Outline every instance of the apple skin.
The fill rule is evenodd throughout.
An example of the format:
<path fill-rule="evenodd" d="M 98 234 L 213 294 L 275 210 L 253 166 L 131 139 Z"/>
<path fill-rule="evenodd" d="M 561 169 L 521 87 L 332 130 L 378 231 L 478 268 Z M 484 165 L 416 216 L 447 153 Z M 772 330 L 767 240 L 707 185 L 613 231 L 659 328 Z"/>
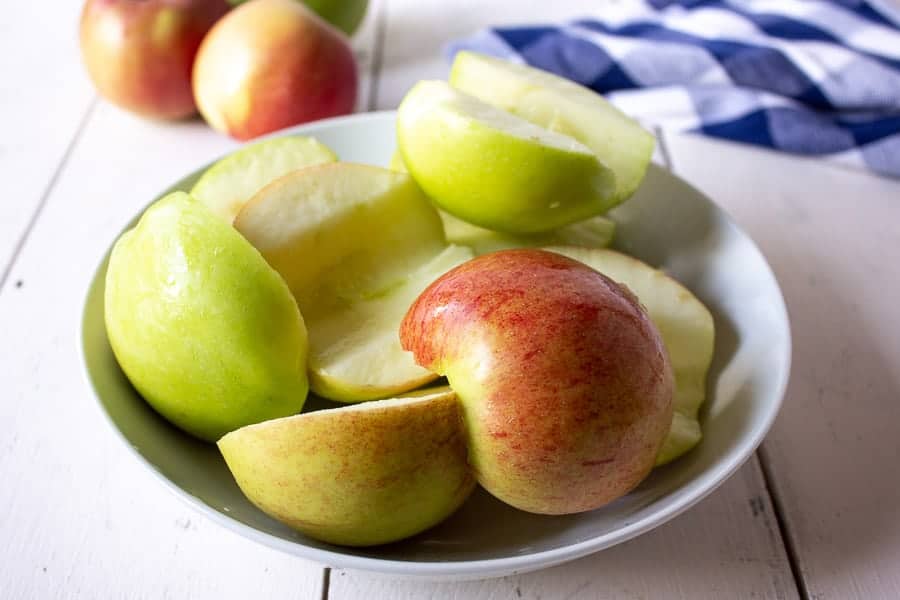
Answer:
<path fill-rule="evenodd" d="M 284 281 L 243 237 L 204 206 L 183 192 L 174 192 L 150 206 L 135 227 L 121 236 L 112 250 L 107 271 L 104 307 L 107 335 L 119 365 L 145 400 L 174 425 L 201 439 L 214 442 L 224 434 L 245 425 L 301 412 L 307 393 L 307 333 L 303 319 Z"/>
<path fill-rule="evenodd" d="M 482 486 L 502 501 L 525 511 L 546 514 L 569 514 L 595 509 L 629 492 L 649 473 L 672 422 L 673 373 L 661 336 L 634 296 L 625 288 L 579 262 L 551 252 L 523 249 L 501 251 L 479 257 L 450 271 L 426 289 L 409 310 L 400 328 L 401 343 L 421 365 L 445 376 L 460 399 L 468 433 L 470 462 Z"/>
<path fill-rule="evenodd" d="M 297 0 L 253 0 L 235 8 L 212 28 L 199 49 L 193 72 L 193 89 L 200 113 L 212 127 L 239 140 L 246 140 L 289 126 L 352 112 L 356 101 L 358 82 L 355 59 L 346 37 Z"/>
<path fill-rule="evenodd" d="M 314 538 L 333 543 L 354 546 L 372 546 L 406 538 L 439 523 L 455 511 L 469 495 L 475 484 L 467 464 L 467 453 L 456 396 L 451 392 L 430 389 L 424 397 L 369 402 L 351 407 L 312 412 L 249 426 L 226 435 L 217 443 L 239 487 L 256 506 L 274 518 Z"/>
<path fill-rule="evenodd" d="M 342 31 L 349 36 L 353 35 L 365 17 L 368 4 L 368 0 L 301 0 L 321 17 Z M 248 0 L 229 0 L 230 5 L 236 6 Z"/>
<path fill-rule="evenodd" d="M 230 9 L 225 0 L 88 0 L 84 5 L 80 22 L 80 45 L 84 64 L 98 92 L 113 104 L 132 112 L 151 118 L 176 119 L 190 116 L 196 112 L 191 83 L 191 73 L 195 56 L 204 36 L 214 23 Z"/>

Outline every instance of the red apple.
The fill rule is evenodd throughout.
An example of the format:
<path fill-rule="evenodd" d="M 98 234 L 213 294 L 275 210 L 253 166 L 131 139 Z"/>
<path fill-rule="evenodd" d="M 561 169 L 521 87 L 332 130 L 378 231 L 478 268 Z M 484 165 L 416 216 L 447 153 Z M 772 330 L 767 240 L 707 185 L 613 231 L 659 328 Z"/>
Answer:
<path fill-rule="evenodd" d="M 230 9 L 225 0 L 86 0 L 80 20 L 80 44 L 84 63 L 99 93 L 109 101 L 125 109 L 148 117 L 170 119 L 186 117 L 196 112 L 191 85 L 191 72 L 194 58 L 204 36 L 216 20 Z"/>
<path fill-rule="evenodd" d="M 197 56 L 193 77 L 194 92 L 201 113 L 212 127 L 242 141 L 292 125 L 351 112 L 356 101 L 357 75 L 353 53 L 344 35 L 296 0 L 251 0 L 236 8 L 214 26 L 203 42 Z"/>
<path fill-rule="evenodd" d="M 672 421 L 673 373 L 660 334 L 631 292 L 580 262 L 549 252 L 529 249 L 504 251 L 483 255 L 448 272 L 427 288 L 410 308 L 400 329 L 401 343 L 422 366 L 446 376 L 462 403 L 471 463 L 482 486 L 498 498 L 522 510 L 547 514 L 575 513 L 599 507 L 630 491 L 649 473 Z"/>

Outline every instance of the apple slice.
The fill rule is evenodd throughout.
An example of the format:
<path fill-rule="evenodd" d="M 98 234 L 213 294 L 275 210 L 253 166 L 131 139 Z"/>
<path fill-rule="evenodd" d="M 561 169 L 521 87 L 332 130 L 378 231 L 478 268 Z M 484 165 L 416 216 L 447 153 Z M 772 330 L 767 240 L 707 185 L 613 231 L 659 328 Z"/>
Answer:
<path fill-rule="evenodd" d="M 426 530 L 447 518 L 464 502 L 474 487 L 474 479 L 468 468 L 465 437 L 455 393 L 443 391 L 420 397 L 378 401 L 282 418 L 239 429 L 223 437 L 217 444 L 241 490 L 254 504 L 270 516 L 311 537 L 331 543 L 354 546 L 370 546 L 399 540 Z"/>
<path fill-rule="evenodd" d="M 121 236 L 112 250 L 107 271 L 104 308 L 107 333 L 116 358 L 133 385 L 157 411 L 181 429 L 208 441 L 215 441 L 225 433 L 249 424 L 297 413 L 303 407 L 308 388 L 306 368 L 307 334 L 302 317 L 285 283 L 252 246 L 233 229 L 184 192 L 175 192 L 151 205 L 134 228 Z"/>
<path fill-rule="evenodd" d="M 447 270 L 472 257 L 470 249 L 446 244 L 439 216 L 410 176 L 378 167 L 343 163 L 336 163 L 308 168 L 288 175 L 266 187 L 249 202 L 234 222 L 236 227 L 286 280 L 306 320 L 310 340 L 309 369 L 313 392 L 330 399 L 350 402 L 382 398 L 409 390 L 435 379 L 435 375 L 415 364 L 411 356 L 401 350 L 397 330 L 406 310 L 423 289 Z"/>
<path fill-rule="evenodd" d="M 440 212 L 448 242 L 468 246 L 478 255 L 501 250 L 519 248 L 532 248 L 550 245 L 567 245 L 598 248 L 606 247 L 612 242 L 615 231 L 615 222 L 603 216 L 592 217 L 557 229 L 541 233 L 517 235 L 494 231 L 470 224 L 445 212 Z"/>
<path fill-rule="evenodd" d="M 601 161 L 615 173 L 616 191 L 608 206 L 619 204 L 631 196 L 640 185 L 650 161 L 654 146 L 654 138 L 635 121 L 624 114 L 592 90 L 545 71 L 468 51 L 463 51 L 456 54 L 449 80 L 452 86 L 538 125 L 573 137 L 591 149 Z"/>
<path fill-rule="evenodd" d="M 302 136 L 288 136 L 275 138 L 252 144 L 223 158 L 207 169 L 194 185 L 191 194 L 230 224 L 246 202 L 260 189 L 277 178 L 291 171 L 317 164 L 334 162 L 338 159 L 331 150 L 313 138 Z"/>
<path fill-rule="evenodd" d="M 614 175 L 596 157 L 590 149 L 571 137 L 544 129 L 459 91 L 440 81 L 423 81 L 415 85 L 400 104 L 397 117 L 398 142 L 406 167 L 422 188 L 439 207 L 466 221 L 491 229 L 515 233 L 530 233 L 548 230 L 599 214 L 610 207 L 615 189 Z"/>
<path fill-rule="evenodd" d="M 707 374 L 713 354 L 715 332 L 712 314 L 691 292 L 671 277 L 632 257 L 610 250 L 567 247 L 545 248 L 579 261 L 629 288 L 638 298 L 659 330 L 669 353 L 675 379 L 674 413 L 672 426 L 656 461 L 657 466 L 669 462 L 682 455 L 699 443 L 702 436 L 698 412 L 705 399 Z"/>

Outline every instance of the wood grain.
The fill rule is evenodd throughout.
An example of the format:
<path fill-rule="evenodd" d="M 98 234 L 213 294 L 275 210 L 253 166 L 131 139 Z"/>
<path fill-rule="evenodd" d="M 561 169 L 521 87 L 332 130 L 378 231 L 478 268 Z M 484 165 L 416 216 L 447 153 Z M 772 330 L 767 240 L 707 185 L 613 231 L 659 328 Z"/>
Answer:
<path fill-rule="evenodd" d="M 900 331 L 896 302 L 900 294 L 900 182 L 827 165 L 818 161 L 687 136 L 670 136 L 675 171 L 715 198 L 756 240 L 773 266 L 784 292 L 792 322 L 794 357 L 791 379 L 782 411 L 764 446 L 763 454 L 810 599 L 900 598 L 900 488 L 896 477 L 900 451 Z"/>
<path fill-rule="evenodd" d="M 67 154 L 94 97 L 93 92 L 81 67 L 77 38 L 77 23 L 81 3 L 12 2 L 5 4 L 0 14 L 0 140 L 0 179 L 3 183 L 3 199 L 0 203 L 0 265 L 5 267 L 14 254 L 23 234 L 48 192 L 61 162 Z M 5 271 L 0 267 L 0 285 Z"/>

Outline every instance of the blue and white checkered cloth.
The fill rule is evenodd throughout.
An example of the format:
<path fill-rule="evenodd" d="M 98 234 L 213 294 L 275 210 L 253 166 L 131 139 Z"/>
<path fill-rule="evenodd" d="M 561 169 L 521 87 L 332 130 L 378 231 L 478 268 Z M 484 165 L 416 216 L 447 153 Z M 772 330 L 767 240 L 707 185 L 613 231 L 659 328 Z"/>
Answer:
<path fill-rule="evenodd" d="M 644 123 L 703 134 L 799 154 L 813 155 L 900 178 L 900 18 L 885 6 L 876 6 L 874 0 L 809 1 L 787 0 L 638 0 L 614 4 L 590 17 L 563 25 L 496 27 L 450 45 L 450 53 L 470 49 L 526 63 L 568 77 L 605 95 L 611 102 Z"/>

